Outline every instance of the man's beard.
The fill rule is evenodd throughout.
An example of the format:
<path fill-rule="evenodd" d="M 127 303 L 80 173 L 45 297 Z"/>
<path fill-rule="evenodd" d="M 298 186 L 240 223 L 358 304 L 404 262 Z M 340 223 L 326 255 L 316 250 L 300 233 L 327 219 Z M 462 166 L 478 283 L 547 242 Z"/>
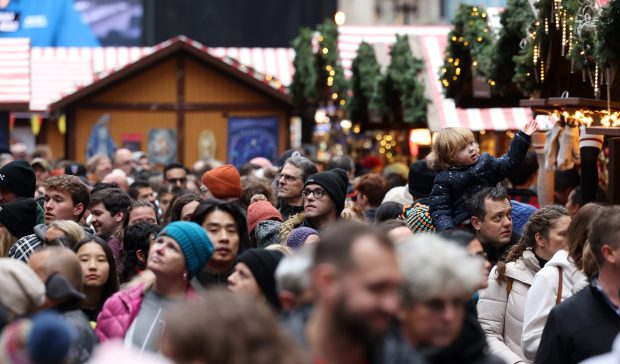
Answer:
<path fill-rule="evenodd" d="M 381 341 L 383 337 L 386 333 L 382 332 L 377 332 L 370 326 L 368 318 L 350 313 L 346 304 L 346 299 L 343 294 L 339 299 L 335 306 L 333 318 L 336 326 L 345 333 L 346 336 L 370 350 L 372 348 Z"/>

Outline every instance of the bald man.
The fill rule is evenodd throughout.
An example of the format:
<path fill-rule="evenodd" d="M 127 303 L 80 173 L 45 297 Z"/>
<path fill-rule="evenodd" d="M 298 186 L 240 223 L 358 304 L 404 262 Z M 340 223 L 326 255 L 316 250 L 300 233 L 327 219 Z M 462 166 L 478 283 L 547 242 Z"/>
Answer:
<path fill-rule="evenodd" d="M 103 183 L 116 183 L 120 189 L 124 192 L 128 193 L 130 184 L 129 179 L 124 172 L 120 169 L 114 169 L 111 173 L 107 174 L 101 181 Z"/>
<path fill-rule="evenodd" d="M 84 274 L 78 257 L 73 251 L 67 248 L 56 246 L 50 246 L 35 251 L 30 258 L 28 264 L 46 285 L 46 306 L 60 313 L 65 320 L 76 329 L 78 339 L 74 348 L 77 354 L 76 363 L 86 363 L 89 359 L 94 348 L 97 344 L 98 340 L 90 325 L 87 317 L 79 306 L 84 298 L 82 291 Z"/>
<path fill-rule="evenodd" d="M 136 168 L 136 164 L 133 158 L 133 152 L 126 148 L 121 148 L 116 150 L 114 157 L 114 168 L 120 169 L 124 172 L 126 176 L 133 176 Z"/>

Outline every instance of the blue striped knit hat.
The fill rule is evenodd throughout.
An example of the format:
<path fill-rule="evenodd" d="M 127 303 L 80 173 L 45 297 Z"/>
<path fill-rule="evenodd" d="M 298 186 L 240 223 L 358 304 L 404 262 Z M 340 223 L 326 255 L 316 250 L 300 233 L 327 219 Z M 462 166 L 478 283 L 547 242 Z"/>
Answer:
<path fill-rule="evenodd" d="M 196 275 L 205 265 L 212 255 L 214 249 L 211 240 L 201 226 L 194 222 L 176 221 L 166 226 L 159 235 L 162 236 L 167 236 L 175 240 L 179 244 L 184 255 L 189 279 Z"/>

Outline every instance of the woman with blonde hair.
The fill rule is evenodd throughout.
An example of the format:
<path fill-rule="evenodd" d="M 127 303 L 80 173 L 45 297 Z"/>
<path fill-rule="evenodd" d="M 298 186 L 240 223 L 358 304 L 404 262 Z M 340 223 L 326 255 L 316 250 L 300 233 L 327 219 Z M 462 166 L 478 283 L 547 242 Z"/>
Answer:
<path fill-rule="evenodd" d="M 479 321 L 487 337 L 490 353 L 499 357 L 509 364 L 526 361 L 521 345 L 521 340 L 523 329 L 523 321 L 526 296 L 534 279 L 534 275 L 548 262 L 558 250 L 566 248 L 566 231 L 570 222 L 570 217 L 566 209 L 561 206 L 554 205 L 542 208 L 534 213 L 525 225 L 522 236 L 518 243 L 509 250 L 506 256 L 491 271 L 488 281 L 488 287 L 479 292 L 480 298 L 477 305 Z"/>
<path fill-rule="evenodd" d="M 69 220 L 56 220 L 48 225 L 47 230 L 45 234 L 45 245 L 51 245 L 54 239 L 62 237 L 66 237 L 71 242 L 71 246 L 66 247 L 72 249 L 76 244 L 87 237 L 86 233 L 82 227 L 77 223 L 73 221 Z"/>

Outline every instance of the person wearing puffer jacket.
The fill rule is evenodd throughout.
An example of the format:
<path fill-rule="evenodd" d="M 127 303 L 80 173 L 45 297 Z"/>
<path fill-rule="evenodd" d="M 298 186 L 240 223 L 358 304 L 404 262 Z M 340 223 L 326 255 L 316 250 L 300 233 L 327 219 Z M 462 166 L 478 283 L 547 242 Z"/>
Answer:
<path fill-rule="evenodd" d="M 582 207 L 571 221 L 566 234 L 567 247 L 555 253 L 553 257 L 536 275 L 526 299 L 523 325 L 522 346 L 525 357 L 531 361 L 535 359 L 547 318 L 552 308 L 556 305 L 575 294 L 588 285 L 588 278 L 582 270 L 582 260 L 583 250 L 587 237 L 591 220 L 603 207 L 597 204 L 591 203 Z"/>
<path fill-rule="evenodd" d="M 528 363 L 521 348 L 521 340 L 524 310 L 526 296 L 535 275 L 546 263 L 560 247 L 559 245 L 555 251 L 542 249 L 541 244 L 550 247 L 549 237 L 553 235 L 553 231 L 559 227 L 558 223 L 564 217 L 568 216 L 566 209 L 560 206 L 549 206 L 539 210 L 532 215 L 526 224 L 520 240 L 492 270 L 489 276 L 488 287 L 480 292 L 480 298 L 477 305 L 479 321 L 487 337 L 490 354 L 498 356 L 507 363 Z"/>
<path fill-rule="evenodd" d="M 162 319 L 164 309 L 170 305 L 196 296 L 196 292 L 190 284 L 192 277 L 201 270 L 213 253 L 213 244 L 204 230 L 195 222 L 176 221 L 166 226 L 151 246 L 148 256 L 147 268 L 153 272 L 154 280 L 152 284 L 139 284 L 131 288 L 116 293 L 106 301 L 97 319 L 96 334 L 101 342 L 116 338 L 123 339 L 125 344 L 137 347 L 142 352 L 159 352 L 158 342 L 166 323 Z"/>

